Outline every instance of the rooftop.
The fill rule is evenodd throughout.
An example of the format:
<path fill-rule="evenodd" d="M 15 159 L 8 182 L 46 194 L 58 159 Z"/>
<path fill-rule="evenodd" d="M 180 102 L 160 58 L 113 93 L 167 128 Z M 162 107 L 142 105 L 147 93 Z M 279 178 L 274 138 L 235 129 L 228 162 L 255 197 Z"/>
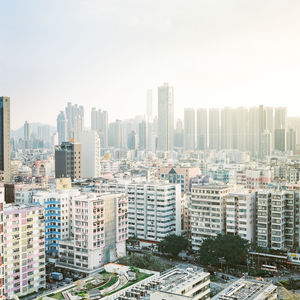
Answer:
<path fill-rule="evenodd" d="M 276 291 L 277 287 L 270 282 L 266 282 L 241 278 L 235 282 L 218 294 L 211 299 L 214 300 L 241 300 L 245 299 L 249 300 L 260 299 L 265 299 L 269 295 Z"/>
<path fill-rule="evenodd" d="M 178 294 L 176 293 L 181 293 L 185 286 L 189 286 L 193 284 L 195 280 L 199 281 L 199 280 L 203 279 L 208 276 L 209 276 L 209 273 L 204 272 L 203 269 L 195 267 L 191 268 L 192 267 L 179 267 L 172 269 L 168 272 L 159 278 L 160 283 L 160 290 L 166 292 L 173 293 Z"/>

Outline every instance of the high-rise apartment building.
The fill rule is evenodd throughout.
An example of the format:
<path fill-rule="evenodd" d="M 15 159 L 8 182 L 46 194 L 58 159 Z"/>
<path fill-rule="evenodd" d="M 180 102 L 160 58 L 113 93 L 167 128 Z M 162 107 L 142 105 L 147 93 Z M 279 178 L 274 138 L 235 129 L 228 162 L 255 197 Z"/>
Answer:
<path fill-rule="evenodd" d="M 108 192 L 115 193 L 125 193 L 128 197 L 128 231 L 130 236 L 136 236 L 141 242 L 146 244 L 160 241 L 170 234 L 181 234 L 181 196 L 180 185 L 176 184 L 170 184 L 159 182 L 147 182 L 135 183 L 113 181 L 109 182 L 95 184 L 95 191 L 98 193 Z"/>
<path fill-rule="evenodd" d="M 57 117 L 57 125 L 58 141 L 58 145 L 62 144 L 62 143 L 67 141 L 67 126 L 65 114 L 62 110 Z"/>
<path fill-rule="evenodd" d="M 73 103 L 68 102 L 65 111 L 67 123 L 67 139 L 69 142 L 72 138 L 75 142 L 80 142 L 81 134 L 84 128 L 84 110 L 83 106 L 78 106 L 77 104 L 73 105 L 71 104 Z"/>
<path fill-rule="evenodd" d="M 281 151 L 281 152 L 285 152 L 286 150 L 286 131 L 283 127 L 282 129 L 275 129 L 274 134 L 274 150 Z"/>
<path fill-rule="evenodd" d="M 117 120 L 113 123 L 110 123 L 109 126 L 109 137 L 108 142 L 109 146 L 114 147 L 119 149 L 122 148 L 122 136 L 123 138 L 122 131 L 122 122 L 121 120 Z"/>
<path fill-rule="evenodd" d="M 101 175 L 101 161 L 100 163 L 101 158 L 100 151 L 101 151 L 100 140 L 99 136 L 95 130 L 84 130 L 82 133 L 81 141 L 82 139 L 81 150 L 82 172 L 82 178 L 87 178 L 100 177 Z"/>
<path fill-rule="evenodd" d="M 243 107 L 238 107 L 235 111 L 236 116 L 235 131 L 236 145 L 236 149 L 240 150 L 241 151 L 248 151 L 249 149 L 249 114 L 248 109 L 247 109 Z"/>
<path fill-rule="evenodd" d="M 274 125 L 274 129 L 287 129 L 287 108 L 285 107 L 276 107 L 275 110 L 275 116 Z"/>
<path fill-rule="evenodd" d="M 257 245 L 264 248 L 270 248 L 280 250 L 288 250 L 300 247 L 299 246 L 299 191 L 295 190 L 258 190 L 256 198 L 256 206 L 257 222 L 256 227 Z"/>
<path fill-rule="evenodd" d="M 138 128 L 139 126 L 138 143 L 139 147 L 137 147 L 141 150 L 148 150 L 149 148 L 148 144 L 149 140 L 148 135 L 149 134 L 148 129 L 148 124 L 144 119 L 143 121 L 139 123 Z"/>
<path fill-rule="evenodd" d="M 157 151 L 173 151 L 174 145 L 174 95 L 173 88 L 166 83 L 158 88 L 158 144 Z"/>
<path fill-rule="evenodd" d="M 233 149 L 233 145 L 234 139 L 233 141 L 234 135 L 233 137 L 234 130 L 236 127 L 234 123 L 235 119 L 234 120 L 235 115 L 233 109 L 229 107 L 226 107 L 221 110 L 221 136 L 220 141 L 221 145 L 221 149 Z"/>
<path fill-rule="evenodd" d="M 259 120 L 259 108 L 257 107 L 251 107 L 249 110 L 249 150 L 252 156 L 256 156 L 256 158 L 259 154 L 259 137 L 260 133 Z"/>
<path fill-rule="evenodd" d="M 208 238 L 215 237 L 219 234 L 224 234 L 226 230 L 226 198 L 233 190 L 232 186 L 214 184 L 212 185 L 193 185 L 191 189 L 190 206 L 190 221 L 192 244 L 193 249 L 198 249 L 204 239 Z"/>
<path fill-rule="evenodd" d="M 24 296 L 38 291 L 46 286 L 45 273 L 45 235 L 44 212 L 43 207 L 23 204 L 10 204 L 5 206 L 4 215 L 4 234 L 5 240 L 4 249 L 5 281 L 5 293 L 7 298 L 11 299 L 16 296 Z"/>
<path fill-rule="evenodd" d="M 58 178 L 70 177 L 72 180 L 82 178 L 82 157 L 81 144 L 77 143 L 68 142 L 64 142 L 60 146 L 55 147 L 55 177 Z"/>
<path fill-rule="evenodd" d="M 209 149 L 219 150 L 220 148 L 220 120 L 219 109 L 212 108 L 210 109 L 209 110 Z"/>
<path fill-rule="evenodd" d="M 178 119 L 176 123 L 176 126 L 174 136 L 174 147 L 177 148 L 183 148 L 184 144 L 184 134 L 183 123 L 181 119 Z"/>
<path fill-rule="evenodd" d="M 127 219 L 127 210 L 128 202 L 127 197 L 123 194 L 108 194 L 82 193 L 72 198 L 70 202 L 70 215 L 68 220 L 71 224 L 69 231 L 69 237 L 59 241 L 59 258 L 57 264 L 60 267 L 81 271 L 86 273 L 93 272 L 104 264 L 115 260 L 119 257 L 126 255 L 126 240 L 128 236 L 127 230 L 128 226 Z"/>
<path fill-rule="evenodd" d="M 45 251 L 48 256 L 54 257 L 58 254 L 59 250 L 59 240 L 70 238 L 70 230 L 72 225 L 70 218 L 71 206 L 72 200 L 80 195 L 79 191 L 75 189 L 66 189 L 68 190 L 54 191 L 39 191 L 35 193 L 32 197 L 32 201 L 34 204 L 38 204 L 44 207 L 45 215 Z"/>
<path fill-rule="evenodd" d="M 0 97 L 0 126 L 1 124 L 0 131 L 0 181 L 9 182 L 11 178 L 10 179 L 11 175 L 10 148 L 10 98 L 8 97 Z"/>
<path fill-rule="evenodd" d="M 286 136 L 286 149 L 287 151 L 291 151 L 293 153 L 295 152 L 296 148 L 297 139 L 295 138 L 297 137 L 296 132 L 294 129 L 291 128 L 287 131 Z"/>
<path fill-rule="evenodd" d="M 185 108 L 184 111 L 184 149 L 187 150 L 195 150 L 195 141 L 196 135 L 195 128 L 196 124 L 195 115 L 195 109 L 191 108 Z"/>
<path fill-rule="evenodd" d="M 241 190 L 243 191 L 238 191 L 228 194 L 226 198 L 226 234 L 238 235 L 243 238 L 248 240 L 251 244 L 255 242 L 255 223 L 256 219 L 255 206 L 255 192 L 249 192 L 246 190 Z"/>
<path fill-rule="evenodd" d="M 207 109 L 197 109 L 197 149 L 200 150 L 205 150 L 207 149 L 207 145 L 208 127 L 208 120 Z"/>
<path fill-rule="evenodd" d="M 148 89 L 150 90 L 147 90 L 146 108 L 146 110 L 147 122 L 151 122 L 153 117 L 153 94 L 152 90 Z"/>
<path fill-rule="evenodd" d="M 107 148 L 108 146 L 108 112 L 106 111 L 96 110 L 96 108 L 92 108 L 91 115 L 91 129 L 97 131 L 99 135 L 101 142 L 101 144 L 103 148 Z"/>

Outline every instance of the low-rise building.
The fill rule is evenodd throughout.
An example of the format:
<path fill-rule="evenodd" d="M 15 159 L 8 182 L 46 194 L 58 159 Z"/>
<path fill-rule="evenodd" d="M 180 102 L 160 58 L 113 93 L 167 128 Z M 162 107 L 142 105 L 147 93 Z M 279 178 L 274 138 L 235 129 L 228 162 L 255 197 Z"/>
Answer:
<path fill-rule="evenodd" d="M 230 300 L 235 299 L 240 300 L 238 299 L 257 300 L 273 300 L 277 299 L 277 293 L 278 295 L 277 287 L 271 282 L 266 282 L 241 278 L 233 283 L 222 291 L 212 298 L 212 300 Z"/>
<path fill-rule="evenodd" d="M 160 284 L 159 285 L 158 290 L 150 292 L 150 300 L 165 300 L 178 299 L 182 300 L 186 299 L 195 300 L 199 300 L 210 299 L 210 274 L 197 267 L 193 268 L 189 268 L 177 267 L 162 275 L 158 280 Z"/>

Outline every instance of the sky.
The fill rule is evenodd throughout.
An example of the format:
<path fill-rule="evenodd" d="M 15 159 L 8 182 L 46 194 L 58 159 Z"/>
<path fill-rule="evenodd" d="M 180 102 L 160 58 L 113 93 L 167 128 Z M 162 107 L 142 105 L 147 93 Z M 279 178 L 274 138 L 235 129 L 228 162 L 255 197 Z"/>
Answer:
<path fill-rule="evenodd" d="M 0 0 L 0 95 L 11 97 L 11 127 L 15 129 L 23 125 L 24 121 L 56 124 L 56 117 L 68 101 L 85 106 L 86 127 L 89 125 L 91 107 L 107 110 L 109 114 L 109 121 L 128 118 L 146 113 L 146 89 L 154 89 L 154 104 L 157 105 L 157 87 L 166 81 L 174 87 L 175 116 L 182 117 L 184 107 L 256 106 L 262 104 L 269 106 L 288 106 L 288 115 L 300 117 L 300 1 L 296 0 L 164 0 L 11 0 Z"/>

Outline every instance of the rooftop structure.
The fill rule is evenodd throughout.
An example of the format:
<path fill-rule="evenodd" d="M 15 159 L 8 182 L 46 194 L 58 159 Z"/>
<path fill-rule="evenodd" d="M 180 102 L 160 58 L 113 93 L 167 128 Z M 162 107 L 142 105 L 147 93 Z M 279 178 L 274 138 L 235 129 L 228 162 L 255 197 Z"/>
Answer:
<path fill-rule="evenodd" d="M 212 298 L 212 300 L 245 300 L 243 299 L 252 300 L 260 300 L 269 299 L 267 300 L 277 299 L 277 287 L 269 282 L 258 281 L 241 278 Z"/>

